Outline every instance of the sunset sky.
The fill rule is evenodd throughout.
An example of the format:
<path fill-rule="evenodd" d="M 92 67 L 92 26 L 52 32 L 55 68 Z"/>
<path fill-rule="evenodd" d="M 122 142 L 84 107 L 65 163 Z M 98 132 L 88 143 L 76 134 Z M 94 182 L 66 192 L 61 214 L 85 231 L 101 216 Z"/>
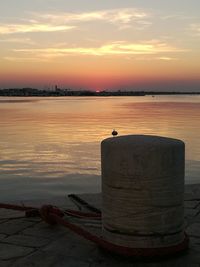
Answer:
<path fill-rule="evenodd" d="M 0 88 L 19 87 L 53 88 L 56 84 L 62 88 L 66 88 L 98 90 L 110 89 L 133 90 L 175 90 L 200 91 L 200 1 L 194 0 L 170 0 L 166 1 L 158 0 L 72 0 L 8 0 L 0 2 Z"/>

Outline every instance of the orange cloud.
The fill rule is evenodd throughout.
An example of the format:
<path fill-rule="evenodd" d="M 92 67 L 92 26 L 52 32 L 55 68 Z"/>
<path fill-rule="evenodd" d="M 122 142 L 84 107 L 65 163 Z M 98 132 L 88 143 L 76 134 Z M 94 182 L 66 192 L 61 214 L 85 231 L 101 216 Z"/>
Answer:
<path fill-rule="evenodd" d="M 153 55 L 165 53 L 181 52 L 185 50 L 166 44 L 162 42 L 157 41 L 153 41 L 137 43 L 133 43 L 122 41 L 117 41 L 119 42 L 114 42 L 103 45 L 99 47 L 82 47 L 52 48 L 28 49 L 15 49 L 12 51 L 23 54 L 25 59 L 26 56 L 32 60 L 33 56 L 40 59 L 49 59 L 58 57 L 62 57 L 66 55 L 78 55 L 101 56 L 124 55 Z M 164 56 L 159 58 L 165 60 L 170 60 L 170 56 L 169 58 Z M 20 57 L 22 61 L 24 57 Z"/>
<path fill-rule="evenodd" d="M 64 31 L 71 30 L 77 27 L 74 26 L 62 25 L 40 24 L 7 24 L 5 25 L 0 25 L 0 34 L 8 34 L 21 33 L 40 32 L 49 32 Z"/>

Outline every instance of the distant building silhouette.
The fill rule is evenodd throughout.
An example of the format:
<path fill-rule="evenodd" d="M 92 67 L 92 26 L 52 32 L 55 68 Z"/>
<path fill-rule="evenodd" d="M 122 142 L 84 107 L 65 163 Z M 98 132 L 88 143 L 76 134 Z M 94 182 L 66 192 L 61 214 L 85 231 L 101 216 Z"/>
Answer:
<path fill-rule="evenodd" d="M 156 95 L 182 95 L 180 94 L 187 95 L 191 94 L 195 95 L 199 95 L 200 93 L 200 92 L 185 92 L 169 91 L 171 92 L 163 91 L 119 91 L 121 90 L 115 91 L 100 91 L 98 92 L 86 90 L 72 90 L 68 88 L 69 89 L 60 89 L 56 84 L 55 86 L 55 90 L 51 91 L 53 90 L 45 89 L 41 90 L 33 88 L 16 88 L 4 89 L 0 89 L 0 96 L 135 96 Z"/>

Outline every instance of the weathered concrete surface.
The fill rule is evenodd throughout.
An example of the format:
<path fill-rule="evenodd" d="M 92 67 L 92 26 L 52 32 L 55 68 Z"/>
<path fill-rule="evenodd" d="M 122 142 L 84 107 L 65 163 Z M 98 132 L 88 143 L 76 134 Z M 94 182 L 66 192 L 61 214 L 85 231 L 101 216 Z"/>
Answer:
<path fill-rule="evenodd" d="M 6 236 L 7 235 L 1 234 L 0 235 L 0 240 L 5 238 Z"/>
<path fill-rule="evenodd" d="M 183 206 L 184 194 L 184 172 L 185 158 L 184 160 L 185 147 L 184 143 L 180 140 L 170 138 L 148 135 L 128 135 L 112 138 L 108 138 L 102 141 L 101 146 L 102 191 L 102 220 L 103 228 L 102 235 L 109 241 L 117 245 L 128 247 L 137 247 L 146 248 L 172 246 L 183 241 L 184 234 L 183 226 L 184 212 Z M 166 238 L 160 238 L 161 235 Z"/>
<path fill-rule="evenodd" d="M 6 209 L 0 209 L 0 220 L 4 220 L 12 218 L 17 218 L 22 216 L 22 213 L 19 211 L 12 210 Z"/>
<path fill-rule="evenodd" d="M 19 234 L 15 235 L 11 235 L 5 238 L 5 236 L 3 242 L 5 243 L 9 243 L 21 246 L 29 247 L 33 248 L 37 248 L 42 247 L 46 245 L 50 242 L 50 240 L 46 238 L 35 236 L 26 235 L 22 234 Z"/>
<path fill-rule="evenodd" d="M 0 232 L 1 234 L 5 234 L 10 235 L 18 233 L 27 228 L 34 225 L 36 223 L 25 220 L 27 219 L 22 218 L 20 219 L 12 219 L 4 222 L 0 224 Z"/>
<path fill-rule="evenodd" d="M 5 210 L 1 210 L 0 215 L 3 219 L 2 221 L 0 216 L 0 267 L 49 267 L 86 267 L 125 267 L 176 267 L 200 267 L 200 185 L 192 185 L 186 186 L 185 199 L 185 220 L 186 230 L 190 237 L 190 248 L 186 253 L 172 258 L 159 261 L 154 260 L 150 262 L 131 259 L 126 259 L 115 256 L 101 250 L 94 244 L 74 234 L 61 226 L 51 227 L 46 224 L 37 218 L 21 218 L 23 213 L 8 212 Z M 97 207 L 100 208 L 100 194 L 87 194 L 80 196 L 85 200 Z M 77 207 L 65 198 L 54 200 L 58 207 L 72 208 L 76 209 Z M 93 223 L 88 220 L 87 225 L 92 229 L 97 229 L 100 227 L 98 223 Z M 41 202 L 37 201 L 31 205 L 40 206 Z M 26 202 L 30 205 L 32 202 Z"/>
<path fill-rule="evenodd" d="M 4 243 L 0 243 L 0 259 L 3 260 L 7 260 L 11 259 L 25 256 L 29 254 L 34 251 L 33 249 L 16 245 L 8 244 Z"/>

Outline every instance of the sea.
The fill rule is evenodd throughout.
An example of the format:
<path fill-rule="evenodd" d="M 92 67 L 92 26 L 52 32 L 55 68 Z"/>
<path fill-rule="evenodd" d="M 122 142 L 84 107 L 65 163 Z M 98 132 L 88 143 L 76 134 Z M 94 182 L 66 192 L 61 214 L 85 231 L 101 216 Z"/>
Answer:
<path fill-rule="evenodd" d="M 200 95 L 149 96 L 107 97 L 0 97 L 0 201 L 23 201 L 29 199 L 44 199 L 63 196 L 73 193 L 95 193 L 101 191 L 101 141 L 112 136 L 113 128 L 117 131 L 118 135 L 141 134 L 162 136 L 180 139 L 185 142 L 185 184 L 191 184 L 200 183 Z"/>

